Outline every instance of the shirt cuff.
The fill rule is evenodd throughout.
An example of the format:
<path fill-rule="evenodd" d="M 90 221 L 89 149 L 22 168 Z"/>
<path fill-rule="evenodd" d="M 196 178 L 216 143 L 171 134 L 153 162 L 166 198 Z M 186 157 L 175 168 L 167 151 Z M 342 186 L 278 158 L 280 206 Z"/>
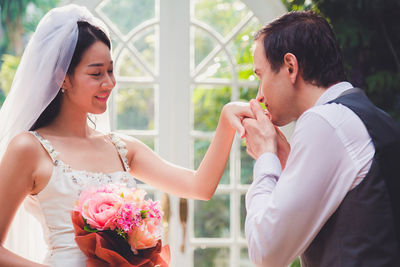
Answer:
<path fill-rule="evenodd" d="M 282 171 L 281 166 L 279 159 L 276 154 L 272 153 L 264 153 L 257 159 L 255 165 L 254 164 L 253 177 L 255 182 L 257 182 L 265 177 L 272 177 L 276 179 L 274 180 L 278 180 L 279 176 L 280 176 Z"/>
<path fill-rule="evenodd" d="M 263 153 L 257 160 L 254 166 L 253 181 L 246 195 L 246 208 L 248 215 L 252 213 L 262 209 L 268 201 L 269 196 L 276 185 L 276 183 L 282 171 L 280 162 L 277 156 L 273 153 Z"/>

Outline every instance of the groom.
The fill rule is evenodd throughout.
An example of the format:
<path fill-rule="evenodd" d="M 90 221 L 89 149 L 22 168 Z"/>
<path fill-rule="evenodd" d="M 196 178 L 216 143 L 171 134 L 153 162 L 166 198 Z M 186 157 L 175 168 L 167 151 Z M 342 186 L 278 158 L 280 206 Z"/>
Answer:
<path fill-rule="evenodd" d="M 400 127 L 385 113 L 374 106 L 361 90 L 354 88 L 346 79 L 340 51 L 334 35 L 326 20 L 312 12 L 291 12 L 274 21 L 260 30 L 255 37 L 254 70 L 260 81 L 257 101 L 252 100 L 250 105 L 255 117 L 242 120 L 246 133 L 247 152 L 257 160 L 254 167 L 254 180 L 246 196 L 247 215 L 245 229 L 251 260 L 258 266 L 269 266 L 273 267 L 288 266 L 297 256 L 301 255 L 302 266 L 329 267 L 400 266 Z M 276 127 L 285 125 L 297 119 L 290 146 Z M 269 114 L 262 110 L 258 102 L 263 102 L 267 107 Z"/>

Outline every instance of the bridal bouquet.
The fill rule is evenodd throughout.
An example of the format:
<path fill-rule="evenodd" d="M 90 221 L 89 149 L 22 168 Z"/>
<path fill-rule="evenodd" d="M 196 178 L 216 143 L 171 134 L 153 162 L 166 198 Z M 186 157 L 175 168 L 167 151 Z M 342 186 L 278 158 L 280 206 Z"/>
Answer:
<path fill-rule="evenodd" d="M 162 247 L 161 242 L 162 226 L 161 222 L 162 214 L 159 203 L 145 198 L 146 192 L 141 189 L 130 189 L 122 185 L 110 184 L 88 189 L 82 192 L 75 204 L 75 209 L 71 214 L 72 221 L 74 225 L 75 233 L 75 240 L 82 251 L 88 258 L 86 266 L 140 266 L 144 267 L 151 266 L 168 266 L 170 257 L 168 246 Z"/>

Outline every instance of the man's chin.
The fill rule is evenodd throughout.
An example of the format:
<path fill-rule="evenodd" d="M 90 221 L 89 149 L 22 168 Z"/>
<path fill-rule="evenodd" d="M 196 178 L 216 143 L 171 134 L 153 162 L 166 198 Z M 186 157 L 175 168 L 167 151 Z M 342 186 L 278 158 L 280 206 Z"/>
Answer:
<path fill-rule="evenodd" d="M 276 119 L 272 118 L 272 122 L 274 125 L 279 127 L 287 125 L 292 122 L 295 120 L 284 120 L 280 119 L 274 120 Z"/>

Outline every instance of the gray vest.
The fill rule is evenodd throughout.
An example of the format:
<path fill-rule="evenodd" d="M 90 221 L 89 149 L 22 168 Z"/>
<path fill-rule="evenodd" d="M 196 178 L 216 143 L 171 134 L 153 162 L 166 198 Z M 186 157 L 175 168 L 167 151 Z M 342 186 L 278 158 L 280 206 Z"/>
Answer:
<path fill-rule="evenodd" d="M 301 257 L 302 266 L 311 267 L 363 267 L 400 266 L 400 126 L 390 117 L 372 104 L 360 89 L 353 88 L 353 92 L 343 94 L 331 102 L 339 103 L 351 109 L 362 121 L 366 127 L 375 147 L 375 155 L 370 170 L 361 183 L 348 193 L 338 208 L 325 224 Z"/>

